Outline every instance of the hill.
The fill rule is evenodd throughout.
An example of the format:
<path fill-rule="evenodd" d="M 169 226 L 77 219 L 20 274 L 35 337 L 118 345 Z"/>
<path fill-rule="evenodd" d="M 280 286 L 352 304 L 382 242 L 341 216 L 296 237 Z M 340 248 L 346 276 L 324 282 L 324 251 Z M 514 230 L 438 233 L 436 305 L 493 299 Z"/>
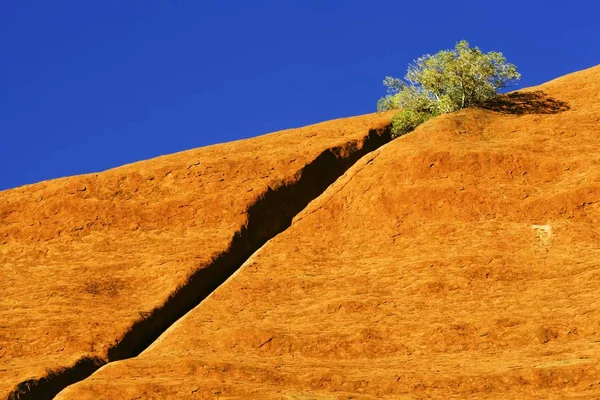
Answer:
<path fill-rule="evenodd" d="M 600 294 L 597 289 L 600 227 L 600 66 L 502 97 L 480 109 L 468 109 L 431 120 L 406 136 L 387 143 L 389 114 L 357 117 L 167 156 L 98 174 L 51 181 L 0 193 L 0 293 L 0 393 L 11 398 L 50 398 L 64 387 L 56 399 L 172 398 L 355 399 L 432 397 L 528 398 L 599 397 Z"/>
<path fill-rule="evenodd" d="M 65 389 L 57 399 L 135 398 L 388 399 L 405 398 L 563 398 L 567 396 L 599 397 L 600 317 L 598 292 L 600 227 L 600 66 L 504 97 L 482 109 L 470 109 L 431 120 L 413 132 L 365 156 L 295 218 L 291 226 L 250 257 L 236 274 L 173 326 L 138 357 L 107 365 L 89 378 Z"/>
<path fill-rule="evenodd" d="M 51 398 L 64 387 L 85 377 L 107 362 L 135 356 L 176 320 L 195 306 L 234 271 L 266 241 L 290 224 L 293 217 L 363 155 L 389 140 L 389 115 L 369 115 L 327 122 L 240 141 L 193 150 L 133 164 L 101 173 L 60 179 L 0 192 L 0 398 Z"/>

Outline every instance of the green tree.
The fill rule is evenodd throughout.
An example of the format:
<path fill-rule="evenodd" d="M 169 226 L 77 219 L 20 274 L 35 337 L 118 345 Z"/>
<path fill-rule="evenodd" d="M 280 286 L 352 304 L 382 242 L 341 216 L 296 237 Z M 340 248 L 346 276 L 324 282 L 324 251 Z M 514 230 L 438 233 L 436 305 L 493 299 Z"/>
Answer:
<path fill-rule="evenodd" d="M 387 95 L 379 100 L 377 106 L 379 111 L 399 109 L 403 110 L 392 118 L 392 131 L 395 137 L 411 131 L 426 120 L 440 114 L 453 112 L 465 108 L 479 105 L 496 95 L 498 90 L 518 81 L 520 76 L 515 65 L 508 63 L 501 52 L 482 53 L 478 47 L 469 48 L 469 43 L 463 40 L 457 43 L 454 49 L 440 51 L 433 55 L 426 54 L 410 64 L 404 80 L 387 76 L 383 82 L 387 89 Z"/>

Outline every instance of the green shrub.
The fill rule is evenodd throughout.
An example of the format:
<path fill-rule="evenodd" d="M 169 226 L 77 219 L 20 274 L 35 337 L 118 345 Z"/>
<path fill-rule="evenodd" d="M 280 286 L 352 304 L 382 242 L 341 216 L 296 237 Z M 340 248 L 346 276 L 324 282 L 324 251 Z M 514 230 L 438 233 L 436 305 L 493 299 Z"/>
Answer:
<path fill-rule="evenodd" d="M 392 119 L 392 132 L 397 136 L 410 132 L 421 123 L 434 116 L 481 104 L 497 94 L 498 90 L 518 81 L 521 76 L 513 64 L 507 63 L 502 53 L 496 52 L 482 53 L 477 47 L 471 48 L 465 40 L 456 43 L 455 49 L 440 51 L 433 55 L 427 54 L 417 59 L 409 66 L 405 79 L 386 77 L 383 82 L 387 89 L 388 94 L 377 102 L 377 108 L 381 111 L 399 109 L 404 110 Z"/>
<path fill-rule="evenodd" d="M 392 134 L 395 138 L 403 135 L 414 130 L 416 127 L 432 117 L 432 114 L 425 112 L 420 112 L 409 109 L 404 109 L 392 117 L 391 121 L 392 125 Z"/>

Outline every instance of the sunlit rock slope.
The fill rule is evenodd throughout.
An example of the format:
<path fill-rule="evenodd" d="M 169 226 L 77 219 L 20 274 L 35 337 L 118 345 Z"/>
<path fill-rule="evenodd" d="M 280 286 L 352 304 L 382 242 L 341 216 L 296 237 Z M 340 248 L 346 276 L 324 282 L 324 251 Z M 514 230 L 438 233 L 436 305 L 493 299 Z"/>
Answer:
<path fill-rule="evenodd" d="M 326 122 L 241 141 L 201 148 L 133 164 L 100 173 L 54 180 L 0 192 L 0 398 L 37 399 L 51 398 L 64 387 L 86 377 L 104 363 L 137 355 L 169 326 L 193 307 L 232 273 L 261 245 L 291 223 L 292 218 L 362 156 L 389 140 L 389 115 L 374 114 Z"/>
<path fill-rule="evenodd" d="M 293 224 L 250 257 L 236 274 L 180 320 L 139 356 L 110 364 L 59 394 L 58 399 L 173 398 L 335 399 L 460 398 L 596 398 L 600 396 L 600 72 L 597 66 L 500 99 L 481 109 L 470 109 L 433 119 L 415 131 L 365 156 L 295 218 Z M 181 231 L 173 232 L 173 243 L 206 243 Z M 149 292 L 161 293 L 152 271 L 144 278 Z M 178 254 L 162 247 L 156 261 Z M 106 308 L 114 313 L 117 301 L 105 295 Z M 86 260 L 102 253 L 86 251 Z M 80 271 L 90 261 L 78 260 Z M 97 281 L 109 278 L 104 271 Z M 132 243 L 130 251 L 142 251 Z M 197 221 L 191 214 L 184 221 Z"/>

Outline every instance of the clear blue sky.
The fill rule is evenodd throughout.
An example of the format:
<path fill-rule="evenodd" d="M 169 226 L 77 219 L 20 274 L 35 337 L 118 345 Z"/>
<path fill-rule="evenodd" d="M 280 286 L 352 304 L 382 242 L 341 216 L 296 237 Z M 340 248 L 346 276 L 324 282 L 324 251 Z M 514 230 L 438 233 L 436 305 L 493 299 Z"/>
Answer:
<path fill-rule="evenodd" d="M 163 154 L 304 125 L 335 118 L 373 112 L 378 98 L 385 93 L 381 81 L 386 75 L 403 76 L 408 63 L 420 55 L 451 47 L 462 38 L 486 51 L 498 50 L 519 67 L 523 77 L 521 86 L 529 86 L 600 63 L 600 1 L 578 1 L 418 1 L 290 0 L 202 0 L 30 1 L 4 0 L 0 4 L 0 190 L 55 177 L 98 171 Z"/>

